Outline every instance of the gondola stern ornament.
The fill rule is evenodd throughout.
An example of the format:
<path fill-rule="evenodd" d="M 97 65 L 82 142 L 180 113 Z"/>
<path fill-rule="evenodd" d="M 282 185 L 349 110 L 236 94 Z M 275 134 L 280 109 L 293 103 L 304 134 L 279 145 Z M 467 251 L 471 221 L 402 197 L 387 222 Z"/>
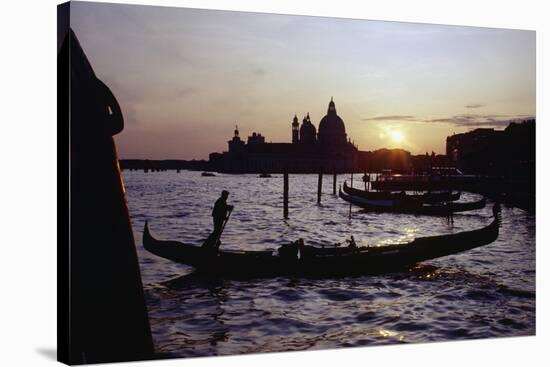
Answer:
<path fill-rule="evenodd" d="M 146 239 L 151 237 L 148 225 L 148 220 L 146 220 L 144 226 L 142 242 L 142 243 L 145 248 L 146 240 Z"/>
<path fill-rule="evenodd" d="M 501 207 L 499 202 L 497 200 L 493 206 L 492 210 L 493 214 L 493 217 L 497 219 L 498 220 L 498 224 L 501 225 L 501 219 L 502 221 L 501 214 Z"/>

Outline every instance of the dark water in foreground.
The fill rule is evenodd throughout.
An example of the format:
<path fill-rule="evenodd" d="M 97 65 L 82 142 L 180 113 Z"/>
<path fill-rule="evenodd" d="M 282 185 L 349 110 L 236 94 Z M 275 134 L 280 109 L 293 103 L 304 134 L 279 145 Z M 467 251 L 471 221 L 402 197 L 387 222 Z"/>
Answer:
<path fill-rule="evenodd" d="M 448 233 L 479 228 L 490 222 L 492 202 L 483 210 L 455 215 L 454 225 L 450 226 L 444 218 L 388 214 L 364 214 L 353 208 L 352 220 L 348 219 L 349 205 L 332 194 L 332 177 L 325 176 L 322 205 L 316 205 L 317 175 L 290 175 L 290 218 L 286 223 L 282 218 L 282 175 L 263 180 L 254 175 L 219 175 L 215 177 L 201 177 L 199 172 L 174 172 L 146 173 L 125 171 L 124 178 L 156 350 L 181 357 L 311 349 L 526 335 L 535 334 L 535 217 L 517 208 L 503 208 L 500 234 L 497 241 L 487 246 L 464 253 L 430 261 L 409 272 L 386 275 L 329 279 L 281 278 L 240 281 L 227 280 L 211 281 L 199 280 L 190 275 L 192 268 L 173 263 L 146 252 L 140 243 L 145 219 L 149 220 L 152 233 L 158 238 L 199 244 L 211 230 L 211 207 L 222 189 L 230 190 L 230 203 L 236 207 L 222 238 L 224 248 L 275 249 L 284 242 L 302 237 L 309 244 L 328 244 L 341 241 L 353 233 L 359 245 L 381 245 L 408 241 L 415 237 Z M 462 201 L 475 200 L 477 195 L 463 194 Z M 339 176 L 339 184 L 349 177 Z"/>

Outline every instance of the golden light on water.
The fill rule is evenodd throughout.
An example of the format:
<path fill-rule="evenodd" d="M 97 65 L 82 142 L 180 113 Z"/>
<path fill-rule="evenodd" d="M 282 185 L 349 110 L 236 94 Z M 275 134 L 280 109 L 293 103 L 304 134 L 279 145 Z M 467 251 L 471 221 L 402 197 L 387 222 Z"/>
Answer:
<path fill-rule="evenodd" d="M 380 329 L 382 330 L 379 330 L 379 334 L 384 337 L 392 337 L 398 335 L 398 334 L 399 333 L 384 329 Z"/>

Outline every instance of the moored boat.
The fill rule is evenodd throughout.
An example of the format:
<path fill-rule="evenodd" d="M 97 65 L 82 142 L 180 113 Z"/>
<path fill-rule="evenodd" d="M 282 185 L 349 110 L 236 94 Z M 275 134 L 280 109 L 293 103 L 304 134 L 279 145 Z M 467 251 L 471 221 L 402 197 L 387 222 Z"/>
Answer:
<path fill-rule="evenodd" d="M 246 278 L 255 277 L 270 277 L 290 275 L 323 276 L 340 276 L 370 274 L 378 274 L 405 270 L 419 262 L 454 254 L 492 243 L 497 239 L 499 231 L 498 214 L 488 226 L 479 229 L 451 234 L 418 238 L 408 243 L 377 247 L 365 247 L 321 248 L 310 246 L 304 246 L 296 250 L 294 254 L 288 255 L 280 248 L 278 252 L 272 251 L 220 251 L 215 254 L 199 246 L 172 241 L 157 240 L 152 236 L 146 222 L 143 234 L 143 244 L 146 250 L 160 257 L 195 267 L 198 272 L 211 276 Z"/>
<path fill-rule="evenodd" d="M 427 174 L 403 174 L 384 173 L 371 183 L 371 187 L 376 190 L 400 191 L 404 190 L 417 191 L 444 190 L 467 190 L 478 185 L 482 181 L 482 177 L 477 175 L 466 175 L 456 168 L 452 167 L 432 167 L 431 171 Z"/>
<path fill-rule="evenodd" d="M 431 205 L 427 205 L 418 200 L 411 199 L 407 200 L 375 200 L 347 194 L 340 190 L 339 195 L 343 200 L 360 207 L 368 211 L 381 212 L 387 212 L 413 214 L 428 215 L 449 215 L 453 213 L 481 209 L 485 207 L 486 203 L 486 198 L 472 202 L 450 202 Z"/>
<path fill-rule="evenodd" d="M 461 192 L 444 191 L 432 192 L 427 192 L 420 194 L 411 194 L 397 193 L 389 191 L 367 191 L 350 187 L 344 181 L 343 190 L 347 194 L 373 200 L 412 200 L 417 200 L 423 203 L 430 204 L 434 204 L 444 202 L 455 201 L 460 200 Z"/>
<path fill-rule="evenodd" d="M 216 175 L 214 173 L 210 172 L 202 172 L 201 176 L 206 177 L 215 177 Z"/>

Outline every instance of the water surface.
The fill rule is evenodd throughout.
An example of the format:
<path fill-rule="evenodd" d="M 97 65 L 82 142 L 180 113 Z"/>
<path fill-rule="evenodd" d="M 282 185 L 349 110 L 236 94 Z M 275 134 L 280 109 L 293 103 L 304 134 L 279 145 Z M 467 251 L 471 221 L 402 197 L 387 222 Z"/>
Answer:
<path fill-rule="evenodd" d="M 329 245 L 354 235 L 359 246 L 377 246 L 410 241 L 416 237 L 451 233 L 483 227 L 491 221 L 491 201 L 486 209 L 454 215 L 454 224 L 450 225 L 445 218 L 395 214 L 364 214 L 354 207 L 349 220 L 349 205 L 332 193 L 332 176 L 325 176 L 321 206 L 316 203 L 317 175 L 290 175 L 289 220 L 283 220 L 282 197 L 282 175 L 262 179 L 255 175 L 218 175 L 214 177 L 201 177 L 200 172 L 152 172 L 124 171 L 124 180 L 156 350 L 181 357 L 311 349 L 527 335 L 535 334 L 535 217 L 519 209 L 503 207 L 501 233 L 495 243 L 463 253 L 426 262 L 412 271 L 378 276 L 319 279 L 285 277 L 245 281 L 227 280 L 201 280 L 192 275 L 192 268 L 160 258 L 145 251 L 141 244 L 144 221 L 149 220 L 151 232 L 158 238 L 200 244 L 212 228 L 211 208 L 223 189 L 230 191 L 229 203 L 236 207 L 222 237 L 223 249 L 275 249 L 282 244 L 300 238 L 313 245 Z M 460 201 L 477 200 L 479 196 L 465 192 Z M 338 176 L 338 185 L 342 184 L 349 176 Z"/>

